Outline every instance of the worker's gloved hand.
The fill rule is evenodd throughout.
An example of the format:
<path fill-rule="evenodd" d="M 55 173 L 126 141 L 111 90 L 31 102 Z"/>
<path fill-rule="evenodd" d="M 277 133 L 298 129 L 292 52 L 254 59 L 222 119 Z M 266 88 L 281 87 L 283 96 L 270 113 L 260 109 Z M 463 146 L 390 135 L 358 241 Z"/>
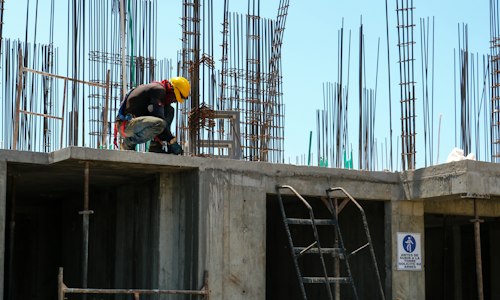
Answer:
<path fill-rule="evenodd" d="M 181 146 L 176 142 L 170 144 L 168 144 L 167 149 L 167 153 L 170 154 L 181 155 L 183 154 L 183 150 Z"/>

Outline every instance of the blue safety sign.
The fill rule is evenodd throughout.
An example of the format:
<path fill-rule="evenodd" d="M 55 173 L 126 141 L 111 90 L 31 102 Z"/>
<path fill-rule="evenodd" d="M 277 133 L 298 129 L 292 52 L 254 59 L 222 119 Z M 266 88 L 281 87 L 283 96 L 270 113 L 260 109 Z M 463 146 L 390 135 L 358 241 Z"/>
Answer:
<path fill-rule="evenodd" d="M 403 239 L 403 248 L 407 253 L 411 253 L 415 251 L 416 247 L 416 243 L 415 238 L 411 235 L 406 235 Z"/>
<path fill-rule="evenodd" d="M 420 233 L 397 232 L 397 269 L 399 270 L 418 271 L 422 271 L 422 265 L 421 246 Z"/>

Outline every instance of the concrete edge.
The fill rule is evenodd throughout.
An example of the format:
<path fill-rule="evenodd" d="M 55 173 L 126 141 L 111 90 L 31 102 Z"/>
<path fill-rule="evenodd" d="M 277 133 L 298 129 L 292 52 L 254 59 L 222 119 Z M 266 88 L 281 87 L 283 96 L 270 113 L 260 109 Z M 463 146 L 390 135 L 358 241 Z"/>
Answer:
<path fill-rule="evenodd" d="M 210 169 L 229 170 L 249 172 L 255 172 L 269 176 L 332 176 L 340 176 L 347 179 L 352 179 L 363 180 L 373 182 L 383 182 L 398 183 L 400 179 L 398 173 L 384 172 L 370 172 L 366 171 L 302 166 L 291 165 L 262 162 L 253 162 L 219 158 L 212 158 L 179 156 L 151 153 L 98 149 L 75 147 L 69 147 L 51 153 L 51 163 L 60 162 L 66 160 L 86 160 L 106 162 L 119 162 L 146 165 L 178 167 L 182 169 L 190 169 L 197 168 L 201 170 Z"/>
<path fill-rule="evenodd" d="M 163 167 L 180 171 L 197 169 L 201 171 L 211 170 L 233 171 L 272 178 L 274 183 L 279 183 L 281 178 L 316 178 L 330 182 L 358 181 L 368 183 L 376 183 L 387 184 L 386 190 L 391 200 L 416 200 L 433 198 L 438 199 L 465 193 L 500 195 L 500 170 L 496 164 L 487 162 L 471 161 L 461 161 L 444 164 L 403 172 L 378 172 L 281 164 L 262 162 L 253 162 L 228 159 L 179 156 L 151 153 L 147 153 L 76 147 L 69 147 L 49 153 L 9 150 L 0 150 L 0 159 L 10 163 L 47 164 L 54 164 L 71 160 L 100 162 L 104 164 L 109 163 L 132 164 L 138 167 L 154 166 L 159 168 Z"/>
<path fill-rule="evenodd" d="M 0 159 L 1 159 L 7 162 L 21 163 L 42 164 L 49 164 L 49 153 L 38 152 L 24 151 L 4 149 L 0 149 Z"/>

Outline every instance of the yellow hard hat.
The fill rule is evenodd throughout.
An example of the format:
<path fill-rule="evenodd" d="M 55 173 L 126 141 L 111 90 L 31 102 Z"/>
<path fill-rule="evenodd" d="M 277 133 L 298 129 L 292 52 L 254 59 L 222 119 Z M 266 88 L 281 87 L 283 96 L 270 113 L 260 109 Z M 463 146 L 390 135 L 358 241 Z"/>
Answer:
<path fill-rule="evenodd" d="M 185 102 L 183 101 L 188 98 L 190 93 L 190 84 L 188 80 L 186 78 L 182 77 L 174 77 L 169 80 L 172 85 L 173 85 L 174 89 L 174 91 L 177 102 L 181 103 Z"/>

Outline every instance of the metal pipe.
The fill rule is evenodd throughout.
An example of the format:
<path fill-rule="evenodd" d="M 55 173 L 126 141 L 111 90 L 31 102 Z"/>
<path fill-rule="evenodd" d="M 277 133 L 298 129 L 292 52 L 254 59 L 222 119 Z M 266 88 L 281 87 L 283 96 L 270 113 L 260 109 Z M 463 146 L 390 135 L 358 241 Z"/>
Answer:
<path fill-rule="evenodd" d="M 103 118 L 103 133 L 101 145 L 106 148 L 107 144 L 106 139 L 107 141 L 108 123 L 108 118 L 109 102 L 110 82 L 110 71 L 108 68 L 106 76 L 106 91 L 104 107 Z"/>
<path fill-rule="evenodd" d="M 58 300 L 64 300 L 64 291 L 63 274 L 63 268 L 61 267 L 59 268 L 58 279 Z"/>
<path fill-rule="evenodd" d="M 63 93 L 62 112 L 62 118 L 63 118 L 61 123 L 62 123 L 60 135 L 60 149 L 64 148 L 63 147 L 64 128 L 65 126 L 64 119 L 65 121 L 65 111 L 67 96 L 67 79 L 64 80 Z"/>
<path fill-rule="evenodd" d="M 479 219 L 477 208 L 477 199 L 474 199 L 474 218 L 470 221 L 474 223 L 474 230 L 475 250 L 476 270 L 477 290 L 477 294 L 478 300 L 484 300 L 483 286 L 482 265 L 481 248 L 480 227 L 480 223 L 484 222 L 484 220 Z"/>
<path fill-rule="evenodd" d="M 17 150 L 17 145 L 19 130 L 19 125 L 20 103 L 21 93 L 23 82 L 23 57 L 21 47 L 19 47 L 18 56 L 19 67 L 18 70 L 18 81 L 16 99 L 16 103 L 14 121 L 13 147 L 13 150 Z"/>
<path fill-rule="evenodd" d="M 64 300 L 66 294 L 83 294 L 84 298 L 88 294 L 124 294 L 133 295 L 137 300 L 140 294 L 149 295 L 162 295 L 166 294 L 185 295 L 189 295 L 204 296 L 204 299 L 209 300 L 208 275 L 207 271 L 204 272 L 204 283 L 203 287 L 199 290 L 179 290 L 139 289 L 104 289 L 82 288 L 68 288 L 64 283 L 63 272 L 63 268 L 60 266 L 58 276 L 58 300 Z"/>
<path fill-rule="evenodd" d="M 84 177 L 84 200 L 83 211 L 79 212 L 83 217 L 82 228 L 82 287 L 87 289 L 88 269 L 88 260 L 89 238 L 89 215 L 93 213 L 93 211 L 89 210 L 89 162 L 85 162 Z M 83 299 L 87 298 L 84 295 Z"/>
<path fill-rule="evenodd" d="M 335 257 L 334 262 L 334 271 L 335 277 L 339 278 L 340 276 L 340 257 Z M 333 205 L 333 214 L 334 214 L 337 221 L 338 223 L 338 215 L 339 211 L 338 200 L 336 197 L 333 201 L 332 199 Z M 336 300 L 340 300 L 341 299 L 340 290 L 340 283 L 336 281 L 335 285 L 335 289 L 334 293 L 335 297 Z M 339 233 L 336 229 L 334 232 L 334 248 L 339 248 Z"/>
<path fill-rule="evenodd" d="M 134 294 L 155 295 L 166 294 L 189 295 L 200 295 L 204 296 L 209 294 L 207 290 L 194 291 L 186 290 L 162 290 L 154 289 L 150 290 L 144 289 L 103 289 L 81 288 L 65 288 L 64 291 L 65 294 L 73 293 L 74 294 L 84 294 L 82 295 L 91 294 L 129 294 L 136 295 Z"/>

